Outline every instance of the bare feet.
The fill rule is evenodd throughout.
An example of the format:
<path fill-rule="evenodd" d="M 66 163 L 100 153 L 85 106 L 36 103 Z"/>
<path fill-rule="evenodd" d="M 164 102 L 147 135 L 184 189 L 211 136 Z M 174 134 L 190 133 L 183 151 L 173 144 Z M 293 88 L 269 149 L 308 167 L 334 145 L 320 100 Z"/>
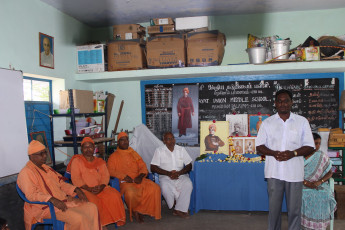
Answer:
<path fill-rule="evenodd" d="M 173 211 L 173 215 L 178 216 L 184 219 L 189 219 L 190 218 L 189 214 L 181 211 L 175 210 Z"/>
<path fill-rule="evenodd" d="M 143 223 L 144 221 L 144 219 L 143 215 L 137 212 L 133 212 L 133 215 L 137 222 L 139 223 Z"/>

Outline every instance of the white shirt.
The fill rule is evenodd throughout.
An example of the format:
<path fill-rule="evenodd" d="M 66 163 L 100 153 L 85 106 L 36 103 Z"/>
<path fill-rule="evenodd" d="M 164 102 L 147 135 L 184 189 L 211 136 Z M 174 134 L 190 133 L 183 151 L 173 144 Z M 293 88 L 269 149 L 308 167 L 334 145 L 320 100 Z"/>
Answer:
<path fill-rule="evenodd" d="M 151 164 L 159 167 L 167 171 L 171 171 L 174 170 L 179 171 L 183 169 L 185 165 L 191 164 L 192 160 L 185 148 L 177 145 L 174 146 L 174 149 L 172 153 L 165 145 L 156 149 L 153 157 L 151 161 Z M 162 178 L 169 177 L 165 175 L 159 175 L 160 180 Z"/>
<path fill-rule="evenodd" d="M 53 58 L 54 58 L 52 54 L 53 53 L 49 53 L 49 55 L 46 55 L 44 51 L 42 52 L 41 53 L 41 65 L 51 67 L 53 67 Z"/>
<path fill-rule="evenodd" d="M 256 146 L 264 145 L 268 148 L 274 151 L 283 151 L 288 150 L 293 151 L 303 146 L 309 146 L 315 148 L 315 146 L 311 130 L 309 123 L 306 118 L 296 114 L 290 113 L 290 117 L 284 122 L 277 113 L 274 115 L 264 120 L 260 128 L 256 141 Z M 294 157 L 287 161 L 278 161 L 272 156 L 266 156 L 265 169 L 265 178 L 273 178 L 289 182 L 299 182 L 304 180 L 304 165 L 303 156 Z"/>

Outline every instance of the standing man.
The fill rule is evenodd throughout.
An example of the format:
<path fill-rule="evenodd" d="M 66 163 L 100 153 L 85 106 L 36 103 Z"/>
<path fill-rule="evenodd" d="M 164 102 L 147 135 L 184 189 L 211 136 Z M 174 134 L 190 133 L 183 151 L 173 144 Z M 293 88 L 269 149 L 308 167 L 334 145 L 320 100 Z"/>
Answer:
<path fill-rule="evenodd" d="M 192 160 L 185 148 L 175 145 L 175 138 L 171 132 L 166 132 L 163 136 L 163 141 L 165 145 L 161 147 L 157 148 L 152 159 L 151 164 L 151 172 L 160 174 L 159 179 L 162 193 L 168 205 L 169 209 L 174 208 L 173 214 L 183 218 L 188 218 L 188 208 L 190 203 L 190 199 L 193 188 L 193 186 L 188 174 L 192 168 Z"/>
<path fill-rule="evenodd" d="M 192 120 L 191 116 L 194 116 L 194 109 L 192 100 L 189 96 L 188 98 L 189 90 L 187 87 L 183 89 L 183 95 L 179 100 L 177 106 L 177 110 L 179 119 L 178 121 L 179 137 L 183 136 L 181 135 L 186 135 L 186 129 L 188 128 L 192 128 Z"/>
<path fill-rule="evenodd" d="M 288 214 L 288 230 L 300 230 L 301 226 L 301 213 L 302 191 L 304 176 L 304 163 L 303 156 L 311 154 L 315 147 L 312 134 L 309 123 L 306 118 L 291 112 L 292 104 L 292 92 L 282 89 L 277 92 L 275 96 L 275 105 L 277 110 L 276 114 L 264 120 L 260 128 L 256 141 L 256 147 L 258 154 L 266 155 L 265 172 L 265 178 L 267 178 L 269 201 L 269 217 L 268 230 L 281 230 L 281 210 L 284 193 L 285 191 Z"/>

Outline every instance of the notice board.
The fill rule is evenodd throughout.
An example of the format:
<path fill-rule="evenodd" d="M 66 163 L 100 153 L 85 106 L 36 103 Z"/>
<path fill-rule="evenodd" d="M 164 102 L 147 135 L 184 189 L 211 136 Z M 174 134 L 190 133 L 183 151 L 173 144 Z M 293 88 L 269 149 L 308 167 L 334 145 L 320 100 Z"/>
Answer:
<path fill-rule="evenodd" d="M 290 90 L 293 94 L 293 104 L 292 111 L 307 118 L 314 132 L 321 127 L 334 128 L 343 126 L 338 109 L 340 93 L 344 87 L 344 73 L 311 73 L 309 74 L 293 74 L 259 75 L 210 77 L 179 79 L 153 80 L 147 81 L 141 81 L 142 107 L 142 119 L 144 124 L 148 123 L 147 108 L 151 113 L 155 108 L 147 104 L 145 90 L 164 86 L 165 90 L 169 90 L 169 86 L 171 87 L 176 84 L 197 84 L 199 88 L 199 121 L 206 121 L 210 120 L 225 121 L 226 114 L 269 114 L 273 115 L 276 111 L 274 105 L 274 96 L 277 91 L 281 89 L 285 89 Z M 172 99 L 166 98 L 164 99 L 169 101 Z"/>

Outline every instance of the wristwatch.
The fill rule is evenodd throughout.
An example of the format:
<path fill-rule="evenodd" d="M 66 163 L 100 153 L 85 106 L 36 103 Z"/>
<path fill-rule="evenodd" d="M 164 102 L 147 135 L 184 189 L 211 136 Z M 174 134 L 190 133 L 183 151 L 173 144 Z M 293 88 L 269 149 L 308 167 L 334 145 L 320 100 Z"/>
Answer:
<path fill-rule="evenodd" d="M 295 156 L 299 156 L 298 155 L 297 151 L 293 151 Z"/>

